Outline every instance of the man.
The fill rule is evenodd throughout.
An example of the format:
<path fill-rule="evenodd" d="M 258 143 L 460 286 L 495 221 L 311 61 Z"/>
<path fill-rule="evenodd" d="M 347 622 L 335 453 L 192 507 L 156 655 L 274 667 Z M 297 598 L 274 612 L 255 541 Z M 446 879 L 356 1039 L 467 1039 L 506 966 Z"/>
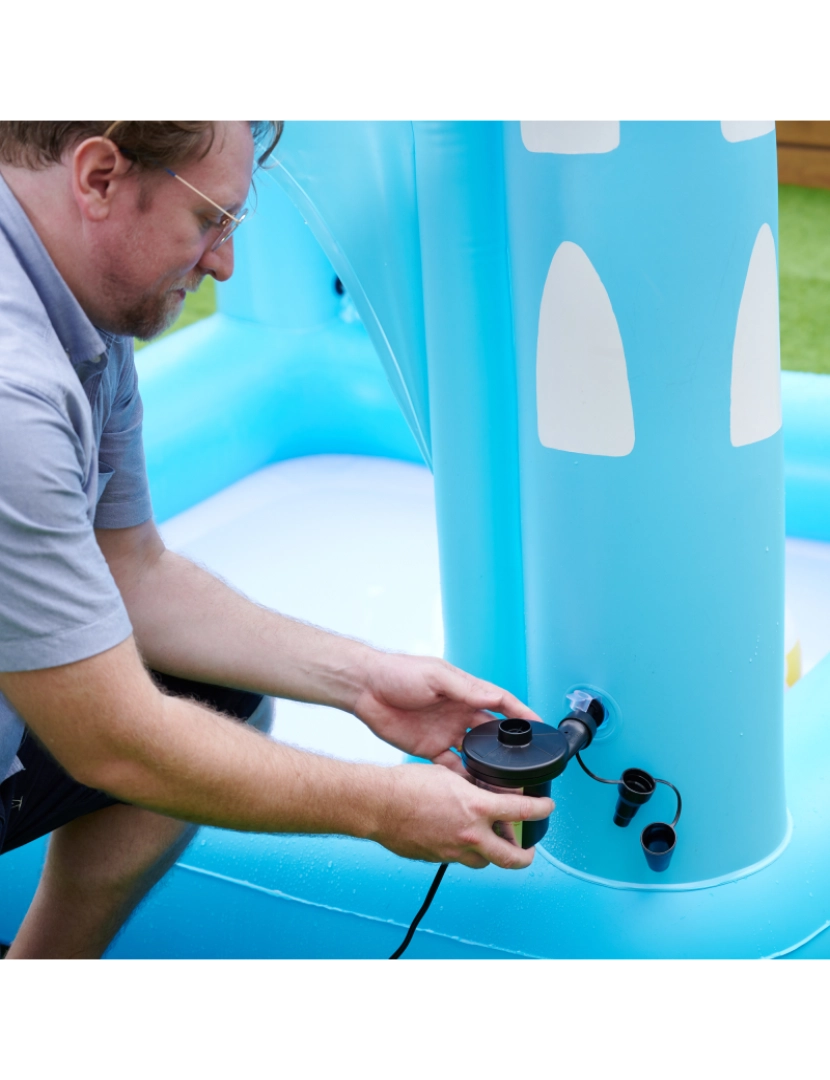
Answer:
<path fill-rule="evenodd" d="M 43 878 L 8 957 L 99 957 L 140 899 L 175 860 L 199 823 L 263 832 L 338 833 L 374 839 L 402 857 L 523 868 L 533 857 L 493 832 L 495 821 L 543 818 L 553 809 L 550 800 L 482 791 L 468 782 L 455 752 L 467 728 L 491 718 L 488 710 L 537 720 L 514 696 L 436 659 L 391 655 L 260 608 L 188 561 L 166 550 L 152 520 L 141 442 L 141 408 L 132 356 L 132 336 L 151 338 L 170 323 L 206 274 L 224 282 L 233 270 L 233 231 L 242 219 L 254 165 L 255 135 L 277 141 L 280 126 L 262 122 L 2 122 L 0 137 L 0 853 L 52 832 Z M 261 695 L 300 699 L 351 711 L 391 745 L 439 764 L 382 768 L 327 759 L 278 744 L 242 721 L 262 718 Z"/>

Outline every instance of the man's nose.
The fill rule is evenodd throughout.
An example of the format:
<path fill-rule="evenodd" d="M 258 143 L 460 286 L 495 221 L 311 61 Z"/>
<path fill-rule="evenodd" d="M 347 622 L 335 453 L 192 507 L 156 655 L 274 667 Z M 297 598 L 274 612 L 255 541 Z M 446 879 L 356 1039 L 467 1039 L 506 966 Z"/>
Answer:
<path fill-rule="evenodd" d="M 208 248 L 203 255 L 198 264 L 203 273 L 210 274 L 218 281 L 222 282 L 228 280 L 233 273 L 234 265 L 233 237 L 230 237 L 224 244 L 214 251 Z"/>

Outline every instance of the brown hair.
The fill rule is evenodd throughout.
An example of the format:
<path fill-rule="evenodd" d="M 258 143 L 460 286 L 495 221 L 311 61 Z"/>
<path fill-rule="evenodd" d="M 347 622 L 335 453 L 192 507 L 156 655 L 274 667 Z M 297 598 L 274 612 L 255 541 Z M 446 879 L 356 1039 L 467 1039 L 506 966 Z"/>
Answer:
<path fill-rule="evenodd" d="M 65 152 L 85 139 L 96 136 L 110 137 L 137 166 L 144 169 L 171 168 L 205 156 L 211 148 L 215 134 L 215 121 L 0 121 L 0 163 L 35 169 L 44 168 L 60 162 Z M 262 166 L 277 145 L 283 129 L 283 121 L 251 121 L 250 125 L 258 151 L 258 164 Z"/>

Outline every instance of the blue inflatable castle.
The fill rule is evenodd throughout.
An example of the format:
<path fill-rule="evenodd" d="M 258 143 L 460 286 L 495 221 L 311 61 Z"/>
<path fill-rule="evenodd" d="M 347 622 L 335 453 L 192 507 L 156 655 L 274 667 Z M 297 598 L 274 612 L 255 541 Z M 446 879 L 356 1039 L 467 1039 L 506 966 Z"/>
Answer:
<path fill-rule="evenodd" d="M 555 728 L 575 703 L 600 702 L 602 722 L 581 757 L 588 772 L 617 781 L 626 769 L 671 782 L 683 799 L 653 783 L 628 829 L 615 824 L 618 791 L 572 763 L 552 784 L 557 808 L 528 872 L 450 868 L 407 953 L 411 957 L 826 957 L 830 947 L 830 659 L 784 693 L 785 457 L 789 532 L 830 542 L 830 395 L 821 376 L 787 376 L 782 410 L 778 320 L 776 146 L 772 123 L 519 122 L 515 123 L 288 123 L 270 171 L 257 177 L 258 212 L 237 235 L 237 272 L 219 291 L 218 314 L 140 353 L 148 458 L 157 517 L 175 542 L 255 592 L 278 560 L 309 576 L 327 596 L 354 597 L 337 628 L 412 652 L 441 650 L 452 663 L 512 690 Z M 402 860 L 369 843 L 336 837 L 254 836 L 205 829 L 111 948 L 110 956 L 388 957 L 421 903 L 436 868 Z M 11 939 L 34 889 L 44 849 L 35 843 L 0 860 L 0 939 Z M 329 725 L 319 749 L 372 758 L 350 718 L 319 720 L 279 701 L 274 735 L 302 743 L 301 723 Z M 305 505 L 316 526 L 288 553 L 283 541 L 289 511 L 263 525 L 264 508 L 278 487 L 294 519 Z M 373 493 L 400 515 L 390 533 L 361 532 L 361 509 Z M 652 822 L 675 824 L 674 845 L 656 868 L 642 830 Z M 342 555 L 348 550 L 387 577 L 358 594 Z M 409 583 L 394 603 L 395 629 L 384 637 L 377 604 L 397 580 Z M 292 614 L 323 622 L 314 605 Z"/>

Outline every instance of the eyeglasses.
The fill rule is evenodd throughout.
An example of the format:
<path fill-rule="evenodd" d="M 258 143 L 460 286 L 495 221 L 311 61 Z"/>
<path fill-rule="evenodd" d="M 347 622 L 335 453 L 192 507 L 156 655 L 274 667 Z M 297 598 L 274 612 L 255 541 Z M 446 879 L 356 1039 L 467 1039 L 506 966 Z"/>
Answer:
<path fill-rule="evenodd" d="M 227 242 L 238 227 L 245 219 L 250 211 L 245 206 L 237 217 L 233 215 L 211 199 L 176 172 L 169 168 L 165 168 L 166 172 L 183 184 L 219 211 L 223 215 L 218 222 L 213 223 L 213 227 L 219 229 L 219 234 L 211 247 L 211 251 L 215 251 Z"/>
<path fill-rule="evenodd" d="M 211 251 L 215 251 L 228 241 L 234 232 L 248 215 L 249 209 L 245 206 L 237 217 L 233 215 L 211 199 L 172 169 L 164 167 L 164 171 L 179 181 L 219 211 L 222 216 L 218 222 L 214 222 L 212 227 L 219 230 L 216 240 L 211 247 Z M 116 147 L 123 156 L 132 161 L 138 161 L 137 155 L 128 149 L 122 147 L 116 143 Z M 113 131 L 123 122 L 118 121 L 111 123 L 104 133 L 103 138 L 111 138 Z"/>

